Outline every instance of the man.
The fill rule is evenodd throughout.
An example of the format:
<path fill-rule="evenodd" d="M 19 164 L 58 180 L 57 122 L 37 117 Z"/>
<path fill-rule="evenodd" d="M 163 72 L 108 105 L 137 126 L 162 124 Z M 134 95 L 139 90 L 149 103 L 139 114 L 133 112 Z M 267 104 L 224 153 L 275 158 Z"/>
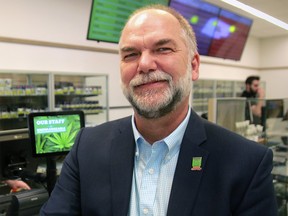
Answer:
<path fill-rule="evenodd" d="M 173 10 L 163 6 L 152 6 L 136 11 L 130 18 L 123 29 L 119 43 L 121 59 L 120 63 L 122 87 L 124 93 L 132 105 L 135 111 L 133 116 L 100 125 L 94 128 L 86 128 L 79 133 L 76 143 L 64 162 L 61 174 L 48 202 L 42 209 L 41 215 L 128 215 L 132 216 L 143 215 L 161 215 L 181 216 L 185 215 L 208 216 L 243 215 L 247 216 L 264 215 L 269 216 L 276 215 L 276 207 L 271 175 L 272 163 L 272 152 L 266 148 L 202 119 L 189 108 L 189 97 L 192 81 L 197 80 L 199 72 L 199 60 L 194 33 L 186 20 Z"/>
<path fill-rule="evenodd" d="M 245 84 L 246 88 L 242 93 L 241 97 L 245 97 L 249 100 L 246 101 L 248 102 L 250 106 L 247 106 L 246 114 L 246 118 L 252 122 L 253 123 L 257 124 L 261 124 L 262 123 L 261 119 L 262 113 L 262 108 L 264 104 L 265 93 L 263 89 L 260 86 L 260 77 L 258 76 L 250 76 L 246 78 Z"/>

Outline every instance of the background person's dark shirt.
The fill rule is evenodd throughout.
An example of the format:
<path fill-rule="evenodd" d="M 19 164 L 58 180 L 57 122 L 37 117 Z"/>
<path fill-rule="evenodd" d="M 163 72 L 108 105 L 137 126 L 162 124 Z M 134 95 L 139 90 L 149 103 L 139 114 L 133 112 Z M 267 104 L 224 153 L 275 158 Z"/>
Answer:
<path fill-rule="evenodd" d="M 250 108 L 252 105 L 256 105 L 257 103 L 256 99 L 255 99 L 257 95 L 258 94 L 252 93 L 254 92 L 249 92 L 245 90 L 242 93 L 241 97 L 246 97 L 247 99 L 245 113 L 245 118 L 246 120 L 250 120 L 250 123 L 257 124 L 261 124 L 262 126 L 262 122 L 261 117 L 253 115 L 252 120 L 251 117 L 250 112 Z M 250 98 L 251 100 L 248 99 Z"/>
<path fill-rule="evenodd" d="M 256 94 L 251 92 L 249 92 L 245 90 L 244 90 L 241 95 L 241 97 L 252 98 L 256 98 Z"/>

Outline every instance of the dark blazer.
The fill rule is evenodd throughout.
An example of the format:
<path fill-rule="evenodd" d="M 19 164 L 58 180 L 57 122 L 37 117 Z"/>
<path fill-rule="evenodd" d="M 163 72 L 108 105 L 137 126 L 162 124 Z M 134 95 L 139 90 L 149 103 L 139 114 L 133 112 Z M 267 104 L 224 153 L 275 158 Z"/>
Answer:
<path fill-rule="evenodd" d="M 276 216 L 276 204 L 271 174 L 272 164 L 272 152 L 267 148 L 209 122 L 201 118 L 192 111 L 181 147 L 170 196 L 167 216 L 183 216 L 187 215 L 202 216 L 258 216 L 262 215 L 269 216 Z M 135 150 L 135 143 L 131 123 L 131 117 L 105 123 L 96 127 L 83 129 L 79 134 L 76 143 L 64 162 L 61 174 L 49 200 L 42 208 L 41 215 L 67 215 L 108 216 L 112 215 L 123 216 L 127 215 L 129 208 Z M 202 157 L 201 170 L 191 170 L 192 157 Z"/>

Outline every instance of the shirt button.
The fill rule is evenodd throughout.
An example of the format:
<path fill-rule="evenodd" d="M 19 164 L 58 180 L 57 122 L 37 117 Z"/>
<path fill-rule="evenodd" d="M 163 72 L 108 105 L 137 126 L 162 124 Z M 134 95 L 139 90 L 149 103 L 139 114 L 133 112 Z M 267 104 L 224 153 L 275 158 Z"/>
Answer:
<path fill-rule="evenodd" d="M 152 174 L 154 173 L 154 169 L 150 168 L 152 169 L 149 169 L 148 173 L 149 171 L 149 174 L 153 175 Z"/>
<path fill-rule="evenodd" d="M 149 213 L 149 211 L 146 207 L 145 209 L 144 207 L 143 212 L 145 215 Z"/>

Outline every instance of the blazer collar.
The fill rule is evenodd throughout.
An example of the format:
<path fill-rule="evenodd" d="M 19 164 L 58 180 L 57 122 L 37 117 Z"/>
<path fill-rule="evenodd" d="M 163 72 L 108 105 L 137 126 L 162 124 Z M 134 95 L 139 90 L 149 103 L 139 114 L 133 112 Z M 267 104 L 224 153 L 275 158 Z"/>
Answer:
<path fill-rule="evenodd" d="M 190 215 L 193 209 L 196 199 L 198 192 L 199 185 L 201 181 L 202 176 L 205 171 L 205 166 L 209 153 L 200 146 L 206 139 L 206 135 L 204 127 L 203 121 L 195 112 L 191 112 L 190 119 L 185 133 L 183 139 L 180 150 L 177 164 L 174 177 L 171 191 L 170 196 L 168 208 L 167 215 Z M 199 157 L 202 159 L 201 170 L 192 170 L 192 161 Z"/>
<path fill-rule="evenodd" d="M 111 187 L 113 215 L 127 215 L 129 208 L 130 198 L 132 183 L 133 170 L 134 166 L 135 148 L 135 143 L 131 123 L 131 117 L 127 117 L 124 121 L 119 121 L 119 135 L 115 136 L 112 142 L 111 149 L 111 162 L 110 160 L 111 168 Z"/>

